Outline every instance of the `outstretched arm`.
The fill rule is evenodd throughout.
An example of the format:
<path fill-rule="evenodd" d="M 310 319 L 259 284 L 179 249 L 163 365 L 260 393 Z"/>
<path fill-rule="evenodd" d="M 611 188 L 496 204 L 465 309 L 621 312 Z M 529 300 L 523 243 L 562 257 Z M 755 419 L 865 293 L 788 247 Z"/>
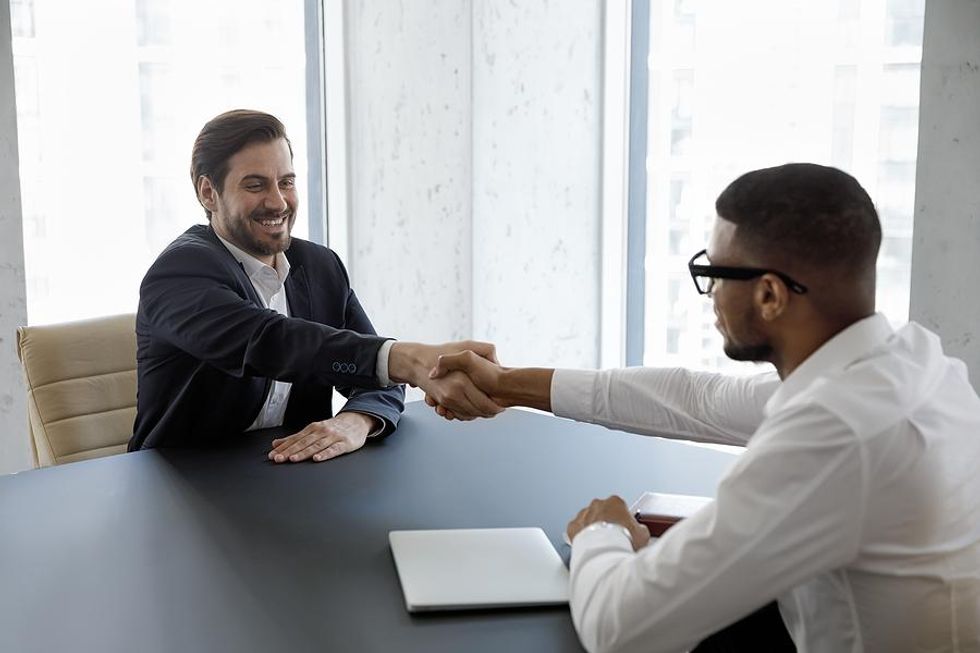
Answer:
<path fill-rule="evenodd" d="M 462 372 L 500 406 L 528 406 L 577 420 L 638 433 L 729 444 L 744 445 L 762 421 L 764 405 L 780 382 L 774 372 L 746 377 L 694 372 L 677 368 L 629 368 L 598 371 L 531 368 L 504 368 L 465 352 L 450 356 L 442 356 L 432 374 L 437 379 L 450 372 Z M 433 397 L 427 397 L 427 402 L 446 418 L 454 418 L 453 411 Z"/>

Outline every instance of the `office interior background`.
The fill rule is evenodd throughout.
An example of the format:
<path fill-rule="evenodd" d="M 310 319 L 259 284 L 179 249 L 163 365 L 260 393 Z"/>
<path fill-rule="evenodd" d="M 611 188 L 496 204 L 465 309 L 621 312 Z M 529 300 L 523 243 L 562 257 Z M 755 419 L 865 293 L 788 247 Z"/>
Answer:
<path fill-rule="evenodd" d="M 896 326 L 912 318 L 942 334 L 947 351 L 968 361 L 975 387 L 980 373 L 980 73 L 980 4 L 975 0 L 631 0 L 527 1 L 261 0 L 0 0 L 0 387 L 0 474 L 30 467 L 22 375 L 14 348 L 15 327 L 135 311 L 142 274 L 162 248 L 190 225 L 205 221 L 188 179 L 190 144 L 205 121 L 226 109 L 244 107 L 267 110 L 284 121 L 293 143 L 303 205 L 294 234 L 330 245 L 346 261 L 353 285 L 380 334 L 433 342 L 473 337 L 495 342 L 504 364 L 573 367 L 665 364 L 748 374 L 760 368 L 724 359 L 709 300 L 696 294 L 684 264 L 708 240 L 715 196 L 742 171 L 791 161 L 810 161 L 837 166 L 855 175 L 879 206 L 885 236 L 879 264 L 879 308 Z M 950 29 L 974 23 L 973 39 L 949 38 Z"/>

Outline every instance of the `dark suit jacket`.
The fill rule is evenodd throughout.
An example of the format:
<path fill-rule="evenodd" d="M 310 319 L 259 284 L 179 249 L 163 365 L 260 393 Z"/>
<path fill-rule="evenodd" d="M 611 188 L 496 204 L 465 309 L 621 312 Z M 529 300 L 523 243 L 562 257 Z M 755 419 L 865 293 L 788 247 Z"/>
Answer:
<path fill-rule="evenodd" d="M 334 251 L 295 237 L 285 254 L 292 267 L 284 285 L 291 318 L 265 307 L 242 267 L 208 225 L 196 225 L 177 238 L 155 261 L 142 282 L 136 322 L 138 391 L 136 419 L 129 449 L 200 444 L 243 432 L 257 418 L 273 379 L 293 383 L 283 424 L 298 429 L 332 415 L 331 398 L 333 387 L 349 398 L 344 408 L 374 415 L 385 421 L 385 435 L 394 429 L 403 409 L 404 387 L 379 389 L 375 374 L 377 354 L 382 344 L 349 284 L 348 274 Z"/>

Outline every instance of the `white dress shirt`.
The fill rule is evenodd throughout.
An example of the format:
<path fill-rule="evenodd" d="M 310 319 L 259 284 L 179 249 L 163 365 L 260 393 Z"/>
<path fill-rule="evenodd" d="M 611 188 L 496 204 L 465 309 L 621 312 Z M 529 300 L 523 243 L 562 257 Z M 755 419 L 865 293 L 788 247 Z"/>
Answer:
<path fill-rule="evenodd" d="M 742 378 L 645 368 L 604 371 L 556 371 L 552 384 L 552 403 L 555 414 L 643 433 L 730 443 L 749 443 L 720 484 L 716 500 L 635 554 L 626 536 L 615 528 L 584 531 L 574 539 L 571 558 L 571 612 L 580 637 L 588 651 L 682 651 L 775 598 L 788 629 L 800 653 L 980 651 L 980 400 L 970 385 L 963 362 L 944 356 L 938 337 L 914 323 L 893 333 L 884 317 L 876 314 L 849 327 L 819 348 L 781 383 L 771 374 Z"/>
<path fill-rule="evenodd" d="M 275 267 L 269 266 L 218 235 L 221 241 L 241 265 L 261 299 L 265 308 L 271 309 L 287 317 L 289 313 L 284 284 L 290 270 L 290 263 L 283 253 L 277 253 L 275 259 Z M 274 380 L 258 415 L 247 431 L 282 426 L 292 383 Z"/>

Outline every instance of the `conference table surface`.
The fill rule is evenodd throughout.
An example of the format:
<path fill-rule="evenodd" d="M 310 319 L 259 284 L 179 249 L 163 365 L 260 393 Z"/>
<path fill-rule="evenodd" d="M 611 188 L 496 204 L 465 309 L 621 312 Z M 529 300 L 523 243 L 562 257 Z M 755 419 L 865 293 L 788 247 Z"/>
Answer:
<path fill-rule="evenodd" d="M 143 451 L 0 477 L 0 652 L 347 651 L 581 651 L 567 607 L 408 614 L 386 537 L 390 530 L 540 526 L 567 563 L 570 549 L 562 541 L 563 526 L 591 499 L 617 493 L 629 501 L 645 490 L 712 495 L 735 455 L 686 443 L 633 435 L 526 411 L 509 410 L 494 419 L 464 423 L 443 421 L 422 403 L 412 403 L 394 434 L 353 454 L 323 463 L 273 464 L 266 459 L 270 440 L 283 431 L 254 432 L 216 448 Z"/>

